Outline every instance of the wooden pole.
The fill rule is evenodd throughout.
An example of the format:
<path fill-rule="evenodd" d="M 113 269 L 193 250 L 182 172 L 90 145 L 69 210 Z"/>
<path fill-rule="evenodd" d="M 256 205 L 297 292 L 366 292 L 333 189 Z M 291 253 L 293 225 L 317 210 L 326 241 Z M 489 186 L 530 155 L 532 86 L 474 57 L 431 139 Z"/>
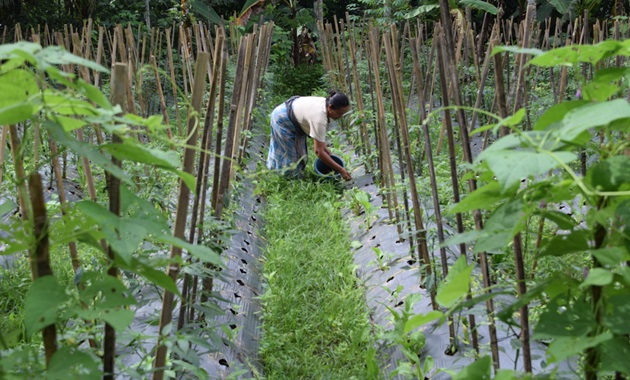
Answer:
<path fill-rule="evenodd" d="M 209 60 L 209 54 L 204 52 L 199 54 L 196 65 L 191 104 L 192 108 L 188 124 L 187 143 L 184 153 L 183 166 L 183 171 L 192 175 L 193 170 L 198 130 L 198 115 L 200 115 L 202 98 L 204 93 L 207 72 L 206 67 Z M 163 341 L 166 326 L 172 322 L 172 312 L 174 297 L 172 292 L 165 289 L 159 327 L 160 335 L 154 365 L 153 380 L 160 380 L 164 379 L 164 367 L 166 362 L 167 348 Z M 190 190 L 184 182 L 180 180 L 177 210 L 173 235 L 181 239 L 185 239 L 186 223 L 188 212 Z M 173 260 L 168 269 L 168 275 L 175 284 L 180 270 L 180 265 Z M 181 258 L 182 252 L 181 247 L 172 246 L 171 251 L 171 259 Z"/>
<path fill-rule="evenodd" d="M 33 227 L 35 246 L 33 251 L 31 260 L 35 261 L 35 271 L 32 278 L 37 279 L 46 276 L 52 276 L 53 274 L 50 264 L 50 258 L 48 232 L 48 222 L 41 175 L 36 171 L 29 176 L 29 184 L 30 200 L 33 213 Z M 54 323 L 43 328 L 42 333 L 45 351 L 46 365 L 48 367 L 53 356 L 57 350 L 56 331 L 56 327 Z"/>
<path fill-rule="evenodd" d="M 127 80 L 128 76 L 127 71 L 129 66 L 124 63 L 115 63 L 112 69 L 112 92 L 111 96 L 113 105 L 119 105 L 124 111 L 126 106 L 126 98 L 129 92 L 127 88 L 128 84 Z M 103 354 L 103 379 L 108 380 L 112 380 L 115 378 L 116 334 L 115 329 L 107 322 L 105 326 Z M 115 176 L 110 174 L 108 177 L 109 211 L 115 215 L 120 215 L 120 180 Z M 108 251 L 109 265 L 108 276 L 117 277 L 118 273 L 115 263 L 115 252 L 109 243 Z M 112 144 L 118 144 L 123 141 L 118 135 L 112 134 Z M 121 162 L 112 155 L 112 163 L 117 166 L 121 167 Z"/>

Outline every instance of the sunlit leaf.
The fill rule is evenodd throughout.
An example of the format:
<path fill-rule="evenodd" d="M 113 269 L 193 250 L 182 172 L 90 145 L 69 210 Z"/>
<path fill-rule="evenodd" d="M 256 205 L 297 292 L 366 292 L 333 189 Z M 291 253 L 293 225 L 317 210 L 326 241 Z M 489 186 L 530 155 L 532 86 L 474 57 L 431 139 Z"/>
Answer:
<path fill-rule="evenodd" d="M 580 285 L 581 288 L 592 286 L 603 286 L 611 284 L 613 280 L 613 274 L 609 270 L 602 268 L 591 268 L 587 277 Z"/>
<path fill-rule="evenodd" d="M 562 127 L 557 131 L 564 141 L 571 141 L 578 137 L 583 132 L 592 128 L 605 126 L 618 119 L 630 119 L 630 103 L 625 99 L 617 99 L 612 101 L 597 103 L 589 103 L 578 108 L 573 109 L 566 114 L 562 121 Z M 627 126 L 628 130 L 630 130 L 630 126 Z"/>
<path fill-rule="evenodd" d="M 0 109 L 0 125 L 8 125 L 20 123 L 30 119 L 39 109 L 28 103 L 17 103 L 1 108 Z"/>
<path fill-rule="evenodd" d="M 56 65 L 69 64 L 74 64 L 83 66 L 104 73 L 109 72 L 106 68 L 94 62 L 75 55 L 67 51 L 60 46 L 49 46 L 40 51 L 36 55 L 37 58 L 50 64 Z"/>
<path fill-rule="evenodd" d="M 603 59 L 614 55 L 618 50 L 622 49 L 622 45 L 618 41 L 608 40 L 594 45 L 571 45 L 551 50 L 544 53 L 533 58 L 529 63 L 537 66 L 546 67 L 561 66 L 559 65 L 572 66 L 581 62 L 590 63 L 594 65 Z"/>
<path fill-rule="evenodd" d="M 565 115 L 570 111 L 574 109 L 585 105 L 589 103 L 589 102 L 582 100 L 576 100 L 574 101 L 569 101 L 563 102 L 553 105 L 542 114 L 538 119 L 534 125 L 533 130 L 543 130 L 547 128 L 552 124 L 561 122 Z"/>
<path fill-rule="evenodd" d="M 454 214 L 479 209 L 490 209 L 505 197 L 501 192 L 499 182 L 492 182 L 465 196 L 460 202 L 452 205 L 452 207 L 448 208 L 447 214 Z"/>
<path fill-rule="evenodd" d="M 563 163 L 568 163 L 574 161 L 577 157 L 575 153 L 569 152 L 554 152 L 555 157 L 545 153 L 540 153 L 529 151 L 505 150 L 486 152 L 483 157 L 501 185 L 502 192 L 506 191 L 523 179 L 544 174 L 558 167 Z"/>
<path fill-rule="evenodd" d="M 440 311 L 434 310 L 427 313 L 415 315 L 409 318 L 405 324 L 404 331 L 406 333 L 415 329 L 425 324 L 444 317 L 444 314 Z"/>
<path fill-rule="evenodd" d="M 126 173 L 120 168 L 112 163 L 110 158 L 103 155 L 94 145 L 82 142 L 67 134 L 59 124 L 47 120 L 44 124 L 51 136 L 56 142 L 61 144 L 68 148 L 78 155 L 87 157 L 89 159 L 95 164 L 106 170 L 111 174 L 125 182 L 131 185 L 132 181 L 127 173 Z"/>
<path fill-rule="evenodd" d="M 27 70 L 19 69 L 15 69 L 4 74 L 0 74 L 0 87 L 3 91 L 0 91 L 0 108 L 2 108 L 25 101 L 34 95 L 39 93 L 40 91 L 35 75 Z"/>

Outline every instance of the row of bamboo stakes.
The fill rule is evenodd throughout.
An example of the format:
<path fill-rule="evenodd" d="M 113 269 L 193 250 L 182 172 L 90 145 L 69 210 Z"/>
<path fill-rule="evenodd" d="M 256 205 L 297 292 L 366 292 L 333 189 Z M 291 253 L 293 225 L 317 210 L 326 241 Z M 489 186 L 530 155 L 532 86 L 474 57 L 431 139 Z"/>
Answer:
<path fill-rule="evenodd" d="M 378 152 L 378 162 L 370 165 L 378 167 L 383 188 L 391 218 L 395 218 L 401 235 L 405 227 L 426 276 L 436 275 L 437 269 L 429 255 L 423 217 L 415 186 L 417 173 L 421 171 L 412 160 L 408 116 L 405 112 L 414 97 L 418 98 L 420 121 L 438 104 L 472 105 L 472 99 L 462 98 L 458 84 L 474 81 L 479 89 L 474 104 L 477 109 L 488 101 L 482 95 L 491 64 L 495 67 L 496 80 L 497 96 L 489 105 L 503 116 L 511 99 L 514 110 L 527 103 L 526 90 L 537 83 L 524 83 L 523 55 L 513 68 L 507 63 L 508 53 L 490 58 L 490 47 L 499 44 L 515 44 L 526 47 L 535 40 L 543 50 L 559 46 L 564 37 L 564 45 L 627 38 L 627 30 L 617 21 L 611 25 L 607 21 L 590 24 L 578 18 L 563 31 L 560 22 L 533 23 L 529 12 L 524 23 L 511 20 L 496 20 L 486 54 L 467 25 L 450 26 L 448 14 L 442 17 L 443 26 L 417 22 L 415 28 L 406 23 L 401 34 L 395 26 L 382 33 L 374 27 L 363 33 L 349 21 L 319 26 L 323 62 L 330 73 L 338 75 L 332 79 L 354 100 L 358 113 L 367 110 L 363 99 L 369 95 L 375 115 L 372 132 L 366 119 L 360 122 L 358 151 L 371 157 L 372 150 Z M 193 243 L 201 243 L 209 176 L 213 170 L 211 202 L 214 217 L 220 218 L 226 194 L 234 175 L 234 164 L 242 161 L 246 140 L 240 132 L 251 128 L 251 111 L 255 106 L 257 89 L 269 58 L 272 28 L 267 25 L 240 39 L 232 32 L 228 38 L 222 28 L 211 31 L 201 23 L 189 28 L 152 29 L 147 34 L 118 26 L 112 30 L 96 28 L 89 19 L 81 30 L 68 26 L 62 31 L 51 31 L 46 27 L 25 33 L 17 26 L 11 39 L 5 27 L 1 35 L 2 41 L 30 39 L 45 46 L 61 45 L 75 54 L 102 64 L 114 66 L 111 83 L 124 83 L 123 88 L 111 88 L 118 93 L 116 102 L 129 112 L 147 116 L 157 108 L 169 125 L 169 106 L 175 105 L 175 134 L 188 136 L 184 159 L 185 172 L 193 173 L 198 150 L 197 179 L 192 207 L 188 204 L 189 190 L 181 184 L 174 234 Z M 199 290 L 199 278 L 184 275 L 178 328 L 195 319 L 193 305 L 197 299 L 206 300 L 212 279 L 205 278 Z M 21 164 L 19 132 L 15 125 L 2 128 L 0 148 L 2 154 L 9 136 L 17 178 L 32 178 L 31 197 L 38 198 L 36 173 L 27 176 Z M 445 241 L 428 124 L 423 124 L 425 152 L 440 243 Z M 454 135 L 450 112 L 444 111 L 442 134 L 447 141 L 455 203 L 459 201 L 460 188 Z M 60 202 L 65 211 L 64 183 L 66 157 L 61 155 L 54 142 L 49 140 L 52 171 L 56 179 Z M 227 131 L 223 130 L 226 90 L 226 68 L 232 54 L 237 56 L 236 80 L 232 90 Z M 560 102 L 566 96 L 567 70 L 562 68 L 559 75 L 549 68 L 549 77 L 555 101 Z M 106 372 L 114 376 L 115 332 L 106 326 L 104 363 Z M 477 124 L 475 113 L 469 124 L 463 112 L 457 112 L 465 160 L 470 161 L 468 130 Z M 97 71 L 70 65 L 65 69 L 98 86 L 108 80 Z M 491 298 L 487 303 L 492 356 L 496 369 L 499 365 L 493 305 Z M 385 94 L 389 94 L 395 121 L 394 136 L 397 152 L 393 155 L 386 120 Z M 173 294 L 166 292 L 160 322 L 160 332 L 172 319 Z M 167 353 L 164 345 L 159 345 L 154 365 L 156 379 L 162 378 Z M 90 199 L 97 200 L 91 168 L 87 159 L 82 159 Z M 409 194 L 396 192 L 393 156 L 397 156 L 402 182 L 409 186 Z M 77 129 L 77 139 L 102 144 L 107 137 L 96 128 L 85 136 Z M 210 96 L 206 106 L 203 132 L 199 133 L 202 97 L 207 81 L 210 77 Z M 144 92 L 145 71 L 152 72 L 158 100 Z M 492 276 L 485 255 L 479 255 L 486 290 L 492 285 Z M 187 120 L 188 130 L 184 131 L 178 99 L 191 99 Z M 405 69 L 411 69 L 414 86 L 405 100 L 402 78 Z M 371 74 L 366 82 L 360 77 L 357 67 L 361 58 L 366 60 Z M 474 315 L 468 315 L 473 347 L 479 351 Z M 69 250 L 74 270 L 81 268 L 75 243 L 70 243 Z M 525 368 L 531 369 L 527 336 L 522 334 Z M 441 276 L 449 274 L 445 248 L 440 248 Z M 475 75 L 457 77 L 459 65 L 473 65 Z M 28 189 L 18 188 L 20 209 L 27 209 Z M 116 212 L 115 183 L 109 182 L 111 210 Z M 34 137 L 35 162 L 45 146 Z M 168 275 L 177 280 L 180 268 L 175 265 L 168 268 Z M 519 273 L 519 294 L 526 292 L 523 272 Z M 482 228 L 481 212 L 474 212 L 475 227 Z M 456 214 L 457 230 L 464 231 L 462 214 Z M 457 350 L 455 332 L 451 322 L 452 353 Z M 522 269 L 522 260 L 515 249 L 517 270 Z M 171 256 L 182 256 L 182 251 L 173 246 Z M 435 309 L 435 291 L 432 287 L 429 291 Z M 467 246 L 460 244 L 460 254 L 465 255 Z M 516 236 L 514 247 L 520 247 L 520 236 Z M 468 191 L 473 191 L 476 185 L 471 179 Z M 520 317 L 527 318 L 527 310 L 522 308 Z M 367 96 L 360 83 L 368 83 Z M 189 207 L 192 221 L 186 225 Z M 381 78 L 380 67 L 388 67 Z M 113 80 L 114 75 L 128 80 Z M 411 54 L 411 64 L 404 54 Z M 382 66 L 384 52 L 387 65 Z M 117 275 L 113 266 L 109 274 Z M 401 195 L 404 205 L 399 207 Z"/>
<path fill-rule="evenodd" d="M 250 34 L 228 36 L 223 28 L 217 27 L 213 30 L 200 23 L 188 29 L 151 29 L 150 33 L 137 34 L 129 27 L 116 26 L 112 31 L 99 26 L 96 40 L 92 40 L 93 25 L 90 19 L 81 30 L 68 26 L 61 31 L 32 30 L 28 38 L 17 25 L 14 34 L 14 41 L 29 40 L 45 46 L 59 45 L 79 56 L 113 68 L 109 77 L 80 65 L 65 65 L 64 71 L 77 75 L 87 82 L 106 87 L 109 79 L 112 104 L 120 105 L 124 112 L 148 117 L 152 100 L 143 89 L 144 73 L 149 72 L 155 83 L 160 110 L 166 123 L 177 129 L 167 133 L 174 139 L 184 138 L 183 171 L 197 176 L 196 189 L 190 189 L 180 180 L 173 235 L 189 243 L 213 245 L 218 243 L 205 240 L 204 220 L 211 218 L 222 219 L 224 206 L 238 166 L 243 163 L 248 142 L 246 132 L 252 128 L 252 111 L 256 106 L 257 96 L 269 60 L 273 23 L 257 26 Z M 46 217 L 40 173 L 26 173 L 24 163 L 32 159 L 23 155 L 22 143 L 29 140 L 27 134 L 32 133 L 34 160 L 38 161 L 41 152 L 48 150 L 51 169 L 55 179 L 62 212 L 68 210 L 64 182 L 66 176 L 67 152 L 61 153 L 52 137 L 46 145 L 39 141 L 40 131 L 35 129 L 37 122 L 24 125 L 3 126 L 0 144 L 0 168 L 4 163 L 4 148 L 9 137 L 18 190 L 19 208 L 24 219 L 33 219 L 38 244 L 33 265 L 33 278 L 50 274 Z M 176 283 L 183 285 L 177 326 L 180 330 L 186 323 L 202 320 L 192 305 L 209 300 L 213 284 L 211 277 L 200 278 L 186 274 L 181 278 L 178 258 L 185 255 L 181 248 L 173 246 L 169 255 L 175 260 L 167 269 L 167 275 Z M 164 340 L 169 334 L 166 329 L 173 319 L 175 293 L 164 291 L 153 375 L 154 379 L 163 379 L 168 353 Z M 98 173 L 101 169 L 92 167 L 87 159 L 83 157 L 82 162 L 90 199 L 98 202 L 94 176 L 100 174 L 106 175 L 110 212 L 120 215 L 120 181 L 107 173 Z M 114 379 L 116 372 L 116 333 L 112 326 L 105 324 L 102 346 L 104 379 Z M 109 141 L 114 144 L 122 142 L 117 135 L 108 136 L 95 126 L 85 130 L 77 129 L 75 137 L 80 141 L 100 145 Z M 43 329 L 47 364 L 57 350 L 55 325 Z M 115 253 L 105 240 L 102 245 L 110 260 L 108 275 L 118 277 L 118 272 L 114 264 Z M 81 265 L 76 242 L 70 242 L 69 248 L 73 269 L 78 273 Z M 227 68 L 233 61 L 235 65 L 234 77 L 229 79 Z M 162 83 L 171 87 L 172 94 L 165 94 Z M 186 103 L 185 113 L 180 114 L 180 103 Z M 91 347 L 98 347 L 101 343 L 91 339 Z M 175 119 L 169 118 L 171 108 L 175 108 Z M 2 35 L 2 43 L 7 41 L 6 27 Z M 31 167 L 45 167 L 42 163 L 35 162 Z M 139 138 L 150 139 L 148 134 L 138 134 Z M 113 160 L 115 164 L 124 168 L 125 163 Z M 27 177 L 31 191 L 25 187 Z M 219 268 L 208 267 L 210 272 Z M 33 205 L 28 203 L 29 193 Z"/>
<path fill-rule="evenodd" d="M 444 242 L 445 236 L 433 154 L 441 154 L 442 141 L 446 138 L 453 195 L 452 203 L 458 203 L 463 189 L 460 179 L 460 162 L 473 163 L 469 133 L 479 124 L 477 111 L 468 116 L 461 106 L 490 109 L 503 117 L 529 104 L 529 90 L 537 85 L 537 81 L 546 69 L 555 104 L 572 94 L 567 94 L 569 75 L 566 66 L 558 70 L 526 66 L 528 56 L 519 53 L 510 66 L 510 53 L 491 55 L 492 48 L 499 45 L 508 45 L 545 50 L 575 44 L 597 43 L 609 39 L 623 40 L 629 37 L 627 21 L 589 20 L 587 16 L 578 18 L 564 26 L 560 19 L 535 22 L 535 5 L 529 3 L 525 19 L 519 22 L 497 18 L 490 29 L 488 42 L 474 38 L 473 28 L 460 18 L 460 23 L 453 23 L 447 1 L 441 0 L 441 21 L 433 25 L 432 33 L 428 23 L 403 24 L 401 33 L 395 24 L 383 30 L 375 27 L 359 28 L 351 22 L 349 16 L 332 24 L 318 23 L 322 61 L 333 82 L 350 96 L 359 115 L 366 115 L 365 98 L 371 99 L 372 121 L 362 116 L 356 131 L 357 153 L 371 157 L 371 151 L 378 151 L 376 164 L 367 161 L 372 168 L 377 169 L 383 197 L 391 218 L 396 221 L 402 237 L 409 237 L 412 253 L 420 262 L 422 276 L 427 283 L 439 273 L 445 279 L 449 270 Z M 428 167 L 439 249 L 440 266 L 429 255 L 423 210 L 416 186 L 416 177 L 422 174 L 422 166 Z M 527 292 L 522 237 L 518 233 L 513 245 L 516 274 L 516 290 L 519 297 Z M 532 363 L 529 334 L 528 305 L 520 307 L 520 319 L 523 369 L 532 372 Z M 493 298 L 485 300 L 491 354 L 495 370 L 500 368 L 499 353 Z M 447 108 L 442 111 L 440 136 L 436 149 L 431 141 L 430 124 L 422 122 L 438 106 L 458 106 L 454 114 Z M 424 149 L 420 166 L 414 161 L 409 126 L 411 118 L 421 125 Z M 484 293 L 490 293 L 495 283 L 486 252 L 481 252 L 476 259 L 481 270 Z M 475 315 L 467 316 L 473 346 L 478 355 L 480 351 Z M 453 355 L 458 349 L 454 320 L 448 320 L 451 345 L 448 351 Z M 493 66 L 494 76 L 494 98 L 489 98 L 483 93 Z M 477 89 L 476 98 L 462 96 L 461 85 L 473 84 Z M 479 209 L 472 213 L 475 229 L 483 229 L 483 217 Z M 458 233 L 464 232 L 464 216 L 459 213 L 455 215 Z M 428 288 L 433 309 L 437 309 L 435 285 Z M 411 87 L 406 95 L 402 81 L 403 75 L 411 78 Z M 620 56 L 608 64 L 619 68 L 626 64 Z M 587 79 L 592 75 L 592 67 L 582 66 L 582 76 Z M 477 188 L 476 180 L 468 178 L 468 194 Z M 367 62 L 368 73 L 359 73 L 360 60 Z M 394 126 L 386 125 L 386 112 L 393 114 Z M 396 167 L 404 190 L 397 192 Z M 459 247 L 459 254 L 466 257 L 467 247 L 463 242 Z M 458 157 L 456 143 L 461 144 L 462 157 Z M 541 219 L 538 234 L 541 235 L 545 219 Z M 485 135 L 483 148 L 489 143 L 489 134 Z M 473 75 L 459 68 L 473 68 Z M 454 121 L 459 130 L 457 138 L 454 129 Z M 417 109 L 409 108 L 415 103 Z"/>

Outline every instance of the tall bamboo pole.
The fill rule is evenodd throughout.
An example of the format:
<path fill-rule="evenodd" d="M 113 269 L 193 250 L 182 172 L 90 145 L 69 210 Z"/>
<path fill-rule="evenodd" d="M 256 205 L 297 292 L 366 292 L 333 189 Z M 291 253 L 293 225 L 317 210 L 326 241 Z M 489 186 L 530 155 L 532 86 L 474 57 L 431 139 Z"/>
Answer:
<path fill-rule="evenodd" d="M 458 107 L 463 104 L 454 65 L 452 61 L 453 41 L 450 31 L 451 20 L 450 17 L 449 4 L 447 0 L 440 0 L 441 19 L 444 25 L 444 29 L 443 37 L 445 41 L 444 46 L 445 52 L 442 52 L 444 71 L 444 75 L 448 78 L 453 89 L 454 103 Z M 489 322 L 488 326 L 494 369 L 500 368 L 498 343 L 495 323 L 494 320 L 494 303 L 491 297 L 486 301 L 486 305 Z M 464 110 L 460 107 L 458 113 L 458 122 L 465 162 L 472 163 L 472 155 Z M 479 252 L 478 259 L 481 267 L 484 290 L 487 293 L 491 293 L 491 287 L 493 283 L 490 272 L 489 264 L 486 252 Z M 483 229 L 483 222 L 481 214 L 479 210 L 473 210 L 473 218 L 475 222 L 475 228 L 479 230 Z M 477 186 L 476 180 L 472 178 L 468 182 L 471 193 L 476 190 Z M 443 91 L 443 98 L 448 97 L 448 90 L 446 87 Z"/>
<path fill-rule="evenodd" d="M 52 276 L 53 274 L 50 264 L 50 258 L 48 232 L 49 223 L 47 217 L 41 176 L 38 172 L 34 172 L 29 177 L 29 188 L 31 207 L 33 213 L 32 217 L 35 246 L 33 250 L 31 260 L 35 261 L 35 271 L 32 278 L 37 279 L 46 276 Z M 56 327 L 54 323 L 42 328 L 43 341 L 45 350 L 46 366 L 48 366 L 57 349 L 56 332 Z"/>
<path fill-rule="evenodd" d="M 400 76 L 401 64 L 398 56 L 393 46 L 392 35 L 386 34 L 384 38 L 385 49 L 390 61 L 393 64 L 388 65 L 392 87 L 392 101 L 396 112 L 399 116 L 400 133 L 403 145 L 402 149 L 405 161 L 405 166 L 409 180 L 409 185 L 413 208 L 415 231 L 415 235 L 418 239 L 417 243 L 418 255 L 423 264 L 421 271 L 423 275 L 423 279 L 430 278 L 433 272 L 427 246 L 426 237 L 426 232 L 422 216 L 423 209 L 420 204 L 411 154 L 409 132 L 407 124 L 402 87 L 402 82 Z M 439 309 L 435 299 L 435 288 L 431 287 L 429 290 L 432 306 L 434 310 Z"/>
<path fill-rule="evenodd" d="M 197 144 L 198 118 L 200 114 L 202 98 L 204 93 L 207 72 L 206 67 L 209 60 L 209 54 L 204 52 L 199 54 L 197 59 L 191 104 L 192 108 L 189 119 L 188 128 L 188 137 L 184 153 L 183 166 L 183 171 L 192 175 L 195 155 L 195 148 Z M 167 348 L 163 341 L 165 332 L 165 327 L 171 323 L 174 294 L 165 289 L 159 327 L 160 336 L 154 364 L 154 371 L 153 380 L 162 380 L 164 376 L 164 367 L 166 362 Z M 180 180 L 179 186 L 178 203 L 173 235 L 178 238 L 185 239 L 186 223 L 188 212 L 190 190 L 184 182 Z M 168 275 L 175 283 L 180 270 L 180 265 L 173 261 L 168 268 Z M 171 260 L 181 257 L 182 251 L 180 247 L 172 246 L 171 251 Z"/>
<path fill-rule="evenodd" d="M 108 380 L 112 380 L 115 378 L 116 336 L 115 329 L 107 322 L 105 326 L 103 356 L 103 379 Z M 128 93 L 127 87 L 128 83 L 124 78 L 128 78 L 128 65 L 123 63 L 115 63 L 112 69 L 112 105 L 118 105 L 124 110 Z M 110 174 L 108 177 L 109 209 L 112 214 L 116 215 L 120 215 L 120 180 L 115 176 Z M 119 273 L 115 264 L 115 258 L 116 254 L 110 243 L 108 249 L 109 264 L 108 276 L 116 278 Z M 112 134 L 112 144 L 117 144 L 122 143 L 122 139 L 116 134 Z M 112 155 L 112 163 L 117 166 L 121 167 L 121 162 Z"/>

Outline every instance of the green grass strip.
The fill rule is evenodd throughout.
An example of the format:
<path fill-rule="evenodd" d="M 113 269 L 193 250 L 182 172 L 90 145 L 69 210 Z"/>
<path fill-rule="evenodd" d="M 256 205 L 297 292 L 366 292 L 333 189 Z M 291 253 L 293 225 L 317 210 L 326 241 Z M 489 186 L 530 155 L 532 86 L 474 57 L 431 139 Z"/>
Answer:
<path fill-rule="evenodd" d="M 368 311 L 363 292 L 354 273 L 354 265 L 350 248 L 349 231 L 340 214 L 341 203 L 339 191 L 333 184 L 299 180 L 267 179 L 266 187 L 267 207 L 264 213 L 266 246 L 263 261 L 265 282 L 265 292 L 262 298 L 263 304 L 261 353 L 265 378 L 270 379 L 367 379 L 366 356 L 372 349 Z"/>

